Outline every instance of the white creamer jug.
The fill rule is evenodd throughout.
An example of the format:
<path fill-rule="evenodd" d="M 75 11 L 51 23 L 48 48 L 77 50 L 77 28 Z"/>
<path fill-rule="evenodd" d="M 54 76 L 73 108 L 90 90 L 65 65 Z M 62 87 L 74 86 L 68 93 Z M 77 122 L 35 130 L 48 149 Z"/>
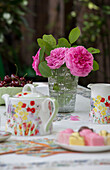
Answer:
<path fill-rule="evenodd" d="M 88 86 L 91 90 L 91 100 L 90 104 L 91 106 L 90 115 L 89 113 L 90 121 L 92 121 L 94 123 L 102 124 L 106 124 L 110 123 L 110 84 L 101 83 L 97 83 L 95 84 L 89 84 Z"/>

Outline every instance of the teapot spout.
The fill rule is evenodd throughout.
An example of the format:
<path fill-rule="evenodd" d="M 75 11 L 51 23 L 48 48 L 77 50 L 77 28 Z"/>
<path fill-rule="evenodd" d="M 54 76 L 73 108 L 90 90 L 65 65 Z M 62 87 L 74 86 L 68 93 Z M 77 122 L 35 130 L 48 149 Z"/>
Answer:
<path fill-rule="evenodd" d="M 2 94 L 2 99 L 4 99 L 6 107 L 6 112 L 8 108 L 9 99 L 9 95 L 8 94 L 4 94 L 3 96 Z"/>

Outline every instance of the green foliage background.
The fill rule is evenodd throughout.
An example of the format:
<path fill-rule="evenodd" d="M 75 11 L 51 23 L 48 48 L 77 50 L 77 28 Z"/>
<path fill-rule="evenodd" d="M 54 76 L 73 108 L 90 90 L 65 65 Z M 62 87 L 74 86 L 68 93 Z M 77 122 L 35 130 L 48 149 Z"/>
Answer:
<path fill-rule="evenodd" d="M 18 53 L 20 49 L 18 44 L 16 48 L 16 44 L 17 40 L 18 41 L 22 39 L 23 37 L 21 30 L 21 25 L 25 25 L 28 29 L 28 24 L 25 18 L 25 15 L 28 10 L 27 6 L 28 2 L 27 0 L 0 0 L 0 52 L 1 66 L 4 64 L 2 63 L 4 58 L 8 61 L 12 62 L 13 63 L 18 63 L 19 58 L 18 57 Z M 0 67 L 0 71 L 1 75 L 0 76 L 3 77 L 5 73 L 3 67 Z M 16 38 L 16 42 L 15 43 L 15 40 Z"/>
<path fill-rule="evenodd" d="M 73 6 L 71 6 L 71 12 L 66 15 L 65 22 L 66 24 L 64 30 L 65 30 L 65 34 L 63 40 L 68 47 L 68 42 L 66 41 L 68 34 L 72 28 L 78 25 L 79 26 L 78 24 L 81 24 L 81 34 L 80 38 L 77 43 L 80 45 L 84 45 L 87 48 L 92 46 L 93 47 L 97 48 L 98 43 L 99 39 L 102 44 L 103 48 L 103 49 L 100 50 L 103 51 L 103 57 L 105 58 L 104 63 L 104 67 L 106 72 L 106 59 L 110 54 L 110 43 L 109 39 L 110 35 L 108 24 L 108 18 L 110 14 L 110 8 L 109 4 L 105 3 L 105 1 L 95 0 L 74 0 L 73 1 Z M 27 21 L 25 15 L 26 17 L 27 12 L 30 12 L 30 9 L 28 9 L 28 4 L 29 0 L 0 0 L 0 76 L 3 77 L 6 68 L 3 67 L 3 58 L 12 63 L 16 63 L 18 66 L 18 68 L 20 68 L 19 57 L 19 53 L 20 49 L 19 45 L 23 38 L 21 27 L 24 24 L 26 28 L 31 29 L 29 28 L 29 24 Z M 84 12 L 81 17 L 83 19 L 82 23 L 78 23 L 78 17 L 80 12 L 79 9 L 84 7 L 85 8 Z M 20 70 L 23 75 L 27 72 L 27 68 L 25 66 L 25 69 Z M 62 38 L 59 37 L 58 43 L 60 47 L 61 45 L 62 47 Z M 28 69 L 28 76 L 30 76 L 29 73 L 33 72 L 32 71 L 31 64 L 30 62 L 30 68 Z M 66 4 L 70 2 L 71 0 L 64 0 L 65 6 L 66 8 Z M 105 72 L 102 73 L 105 75 L 105 83 L 107 79 L 107 76 Z M 36 13 L 38 12 L 36 11 L 32 11 Z M 97 60 L 97 54 L 95 59 Z M 33 49 L 33 55 L 34 53 L 34 49 Z M 106 40 L 106 44 L 105 46 L 105 42 Z M 43 40 L 38 40 L 41 41 Z"/>

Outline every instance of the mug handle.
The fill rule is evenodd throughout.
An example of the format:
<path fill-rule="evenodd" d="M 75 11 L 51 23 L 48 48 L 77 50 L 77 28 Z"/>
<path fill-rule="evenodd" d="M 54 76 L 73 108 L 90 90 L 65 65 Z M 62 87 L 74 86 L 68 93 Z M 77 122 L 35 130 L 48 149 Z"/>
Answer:
<path fill-rule="evenodd" d="M 51 124 L 53 120 L 58 112 L 58 108 L 59 108 L 57 100 L 53 98 L 47 98 L 45 99 L 43 104 L 45 105 L 45 104 L 47 101 L 51 101 L 53 104 L 53 110 L 52 114 L 49 118 L 46 124 L 44 129 L 46 133 L 48 131 Z M 44 108 L 45 108 L 46 107 L 44 107 Z"/>

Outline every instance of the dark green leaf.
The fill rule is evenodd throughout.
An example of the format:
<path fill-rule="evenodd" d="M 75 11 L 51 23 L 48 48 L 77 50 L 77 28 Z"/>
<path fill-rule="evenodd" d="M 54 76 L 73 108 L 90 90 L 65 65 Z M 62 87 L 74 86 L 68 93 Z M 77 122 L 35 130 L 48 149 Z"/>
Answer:
<path fill-rule="evenodd" d="M 58 40 L 58 46 L 61 47 L 66 47 L 70 48 L 71 46 L 71 45 L 66 38 L 61 38 L 59 39 Z"/>
<path fill-rule="evenodd" d="M 50 52 L 53 48 L 46 42 L 42 39 L 40 38 L 37 39 L 38 44 L 41 48 L 44 47 L 45 47 L 45 53 L 48 55 L 50 55 Z"/>
<path fill-rule="evenodd" d="M 92 47 L 91 47 L 86 50 L 92 54 L 100 53 L 100 50 L 98 49 L 96 49 Z"/>
<path fill-rule="evenodd" d="M 45 46 L 43 46 L 40 51 L 39 57 L 40 61 L 40 62 L 44 61 L 44 57 L 45 59 L 44 54 L 45 50 Z"/>
<path fill-rule="evenodd" d="M 15 13 L 18 15 L 24 16 L 25 14 L 25 12 L 19 9 L 16 9 Z"/>
<path fill-rule="evenodd" d="M 43 40 L 49 44 L 52 48 L 55 48 L 56 44 L 56 40 L 51 34 L 49 35 L 44 34 L 43 36 Z"/>
<path fill-rule="evenodd" d="M 57 48 L 61 47 L 57 44 L 56 47 Z"/>
<path fill-rule="evenodd" d="M 40 72 L 41 73 L 43 77 L 50 77 L 51 75 L 51 70 L 47 65 L 46 61 L 44 61 L 40 63 L 38 67 Z"/>
<path fill-rule="evenodd" d="M 20 16 L 20 18 L 26 27 L 29 27 L 29 25 L 27 21 L 24 17 Z"/>
<path fill-rule="evenodd" d="M 72 47 L 77 47 L 77 45 L 73 45 Z"/>
<path fill-rule="evenodd" d="M 78 27 L 77 27 L 73 29 L 72 29 L 69 35 L 69 40 L 71 44 L 75 42 L 79 37 L 80 35 L 80 31 Z"/>
<path fill-rule="evenodd" d="M 42 48 L 44 45 L 45 47 L 45 42 L 40 38 L 37 39 L 38 45 Z"/>
<path fill-rule="evenodd" d="M 99 70 L 99 65 L 94 59 L 93 61 L 93 71 L 95 71 Z"/>

